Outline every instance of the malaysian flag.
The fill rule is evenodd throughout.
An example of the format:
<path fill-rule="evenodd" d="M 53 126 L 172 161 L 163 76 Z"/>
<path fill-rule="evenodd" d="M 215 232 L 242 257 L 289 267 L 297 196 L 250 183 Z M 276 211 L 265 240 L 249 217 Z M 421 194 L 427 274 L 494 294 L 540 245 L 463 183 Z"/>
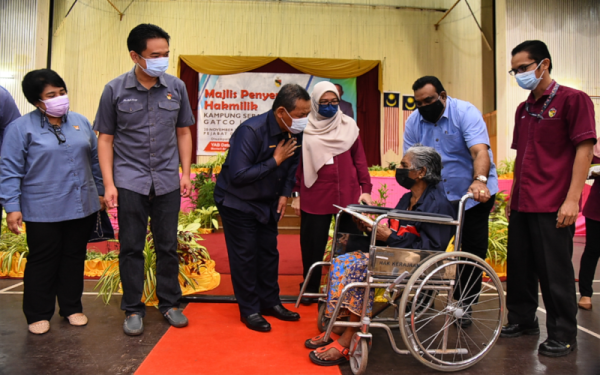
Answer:
<path fill-rule="evenodd" d="M 400 98 L 400 93 L 396 92 L 384 92 L 384 145 L 383 154 L 390 150 L 399 155 L 399 120 Z"/>
<path fill-rule="evenodd" d="M 408 118 L 416 108 L 416 106 L 414 96 L 403 96 L 403 103 L 402 107 L 403 115 L 403 132 L 405 129 L 405 125 Z"/>

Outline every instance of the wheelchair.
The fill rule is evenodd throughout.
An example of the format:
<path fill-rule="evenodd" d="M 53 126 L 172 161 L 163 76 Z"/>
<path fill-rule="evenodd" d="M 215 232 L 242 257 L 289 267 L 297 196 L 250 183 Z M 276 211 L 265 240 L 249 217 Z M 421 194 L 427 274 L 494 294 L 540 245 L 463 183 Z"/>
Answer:
<path fill-rule="evenodd" d="M 355 327 L 359 329 L 352 338 L 349 350 L 349 361 L 352 372 L 357 375 L 365 374 L 372 341 L 371 327 L 385 330 L 393 350 L 399 354 L 411 354 L 424 365 L 436 370 L 446 372 L 458 371 L 471 367 L 488 354 L 500 336 L 505 308 L 504 291 L 500 280 L 493 268 L 482 259 L 472 254 L 460 251 L 462 230 L 466 201 L 472 198 L 472 194 L 466 194 L 459 202 L 457 220 L 449 216 L 369 206 L 351 205 L 347 208 L 362 214 L 376 215 L 375 227 L 384 219 L 406 220 L 456 226 L 454 251 L 437 251 L 394 248 L 376 245 L 376 230 L 370 236 L 367 273 L 364 281 L 350 283 L 343 288 L 339 300 L 343 300 L 348 291 L 353 288 L 362 288 L 367 296 L 373 288 L 383 288 L 387 305 L 376 312 L 374 306 L 371 318 L 367 315 L 368 299 L 364 297 L 360 322 L 353 322 L 338 320 L 341 304 L 337 304 L 330 320 L 325 318 L 326 300 L 330 279 L 325 293 L 305 293 L 306 281 L 303 286 L 296 302 L 297 308 L 302 297 L 319 297 L 319 310 L 318 327 L 321 332 L 327 331 L 322 340 L 327 343 L 334 327 Z M 341 214 L 348 215 L 341 210 L 336 216 L 332 247 L 332 258 L 348 251 L 347 246 L 355 239 L 366 236 L 339 232 L 338 228 Z M 487 277 L 478 292 L 473 293 L 473 282 L 483 271 Z M 306 280 L 310 278 L 316 267 L 330 266 L 332 262 L 316 262 L 310 267 Z M 398 327 L 405 349 L 399 348 L 393 332 Z M 388 307 L 394 307 L 393 317 L 381 313 Z M 471 320 L 469 325 L 461 324 L 466 320 Z M 463 286 L 460 280 L 468 279 Z"/>

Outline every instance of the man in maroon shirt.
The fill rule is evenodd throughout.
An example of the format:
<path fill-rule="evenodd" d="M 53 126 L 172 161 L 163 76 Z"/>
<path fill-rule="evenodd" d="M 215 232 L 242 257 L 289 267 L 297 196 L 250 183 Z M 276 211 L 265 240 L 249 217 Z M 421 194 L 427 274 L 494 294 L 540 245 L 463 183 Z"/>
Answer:
<path fill-rule="evenodd" d="M 596 140 L 594 108 L 589 96 L 578 90 L 560 85 L 551 78 L 552 62 L 547 46 L 542 41 L 525 41 L 512 50 L 511 71 L 520 87 L 531 91 L 527 100 L 519 105 L 516 113 L 512 147 L 517 153 L 512 191 L 506 210 L 509 220 L 507 293 L 508 323 L 502 330 L 501 337 L 517 337 L 525 334 L 538 336 L 539 330 L 536 312 L 538 305 L 538 279 L 547 315 L 546 322 L 548 337 L 538 348 L 538 354 L 555 357 L 567 355 L 576 348 L 577 324 L 576 315 L 577 309 L 572 261 L 574 226 L 579 210 L 579 202 L 592 158 L 592 149 Z"/>

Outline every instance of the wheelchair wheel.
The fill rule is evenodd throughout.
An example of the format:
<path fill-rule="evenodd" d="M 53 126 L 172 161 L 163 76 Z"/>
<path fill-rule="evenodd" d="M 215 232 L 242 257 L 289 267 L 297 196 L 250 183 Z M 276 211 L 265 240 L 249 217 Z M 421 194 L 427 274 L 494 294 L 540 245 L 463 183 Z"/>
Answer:
<path fill-rule="evenodd" d="M 325 316 L 326 307 L 326 303 L 324 302 L 319 301 L 318 308 L 318 312 L 317 327 L 319 331 L 321 333 L 325 331 L 330 321 L 330 319 Z"/>
<path fill-rule="evenodd" d="M 470 367 L 482 359 L 491 349 L 499 337 L 502 326 L 505 305 L 502 285 L 494 270 L 482 259 L 472 254 L 460 252 L 451 252 L 434 256 L 415 271 L 405 287 L 407 291 L 400 301 L 400 311 L 411 308 L 410 320 L 400 319 L 400 330 L 405 345 L 417 359 L 428 367 L 441 371 L 458 371 Z M 419 314 L 419 299 L 431 289 L 438 290 L 429 309 Z M 474 283 L 481 271 L 491 277 L 489 282 L 483 283 L 479 291 L 473 292 Z M 464 286 L 460 284 L 463 279 L 468 280 Z M 409 302 L 409 293 L 415 295 Z"/>
<path fill-rule="evenodd" d="M 415 311 L 415 317 L 418 318 L 432 306 L 435 300 L 437 294 L 437 290 L 426 290 L 421 293 L 417 300 Z M 414 293 L 408 300 L 405 309 L 405 319 L 409 320 L 412 312 L 412 301 L 415 297 Z"/>
<path fill-rule="evenodd" d="M 355 348 L 352 354 L 349 359 L 351 369 L 354 375 L 362 375 L 366 370 L 368 359 L 369 347 L 368 338 L 362 338 L 355 334 L 351 341 L 350 348 Z"/>

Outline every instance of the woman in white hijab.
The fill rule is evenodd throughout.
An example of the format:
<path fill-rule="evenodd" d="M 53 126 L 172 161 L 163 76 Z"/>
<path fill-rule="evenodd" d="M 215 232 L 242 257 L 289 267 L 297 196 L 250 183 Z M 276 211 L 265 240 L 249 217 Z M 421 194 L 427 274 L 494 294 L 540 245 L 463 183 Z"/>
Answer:
<path fill-rule="evenodd" d="M 344 207 L 349 204 L 362 202 L 372 205 L 371 192 L 372 187 L 367 163 L 357 124 L 354 119 L 343 114 L 339 107 L 340 98 L 337 89 L 333 83 L 326 81 L 315 84 L 311 97 L 311 112 L 308 117 L 308 124 L 304 132 L 302 158 L 296 174 L 296 185 L 293 190 L 294 199 L 292 205 L 297 215 L 301 216 L 301 245 L 304 275 L 305 279 L 310 266 L 314 263 L 322 260 L 327 242 L 332 215 L 338 212 L 333 204 Z M 310 293 L 318 293 L 321 272 L 317 272 L 309 281 L 306 291 Z M 347 233 L 358 233 L 356 226 L 348 219 L 348 223 L 342 221 L 340 230 Z M 302 302 L 308 304 L 312 300 L 304 298 Z"/>

